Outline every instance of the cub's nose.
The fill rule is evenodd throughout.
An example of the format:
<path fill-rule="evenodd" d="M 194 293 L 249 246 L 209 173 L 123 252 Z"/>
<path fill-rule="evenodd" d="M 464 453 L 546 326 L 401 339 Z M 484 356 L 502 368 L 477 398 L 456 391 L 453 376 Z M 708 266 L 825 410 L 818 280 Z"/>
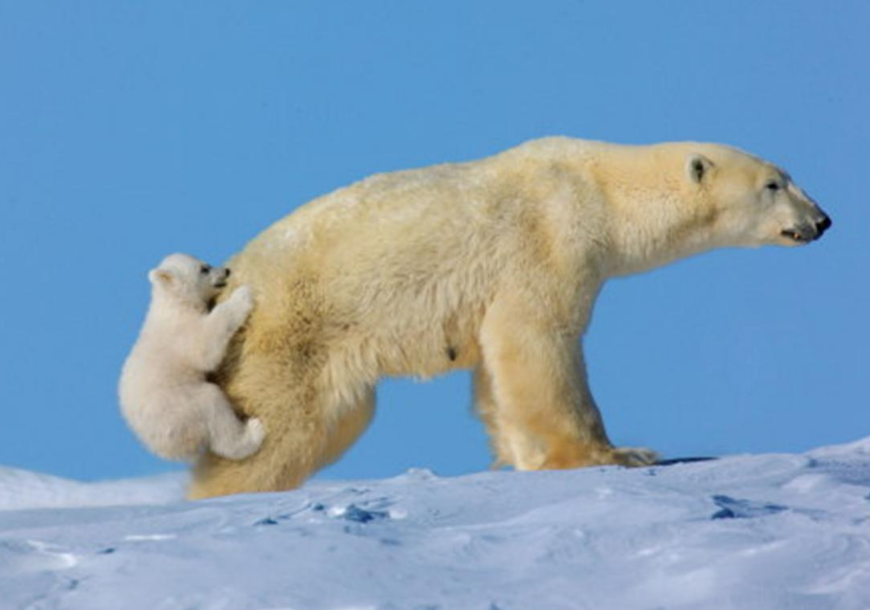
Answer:
<path fill-rule="evenodd" d="M 831 219 L 827 215 L 823 214 L 822 219 L 816 222 L 815 227 L 817 233 L 816 238 L 820 238 L 827 229 L 831 227 L 832 223 Z"/>

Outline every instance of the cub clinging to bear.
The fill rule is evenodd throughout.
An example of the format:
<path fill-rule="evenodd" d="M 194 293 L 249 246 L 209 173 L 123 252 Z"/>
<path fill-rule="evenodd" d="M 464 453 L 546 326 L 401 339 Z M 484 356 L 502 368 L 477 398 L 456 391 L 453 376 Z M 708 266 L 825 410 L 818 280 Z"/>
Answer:
<path fill-rule="evenodd" d="M 427 377 L 457 369 L 473 370 L 476 410 L 486 426 L 497 461 L 525 471 L 603 464 L 643 465 L 655 460 L 652 450 L 613 447 L 588 385 L 581 343 L 596 297 L 607 278 L 641 272 L 712 248 L 771 244 L 795 247 L 817 239 L 831 225 L 828 217 L 779 167 L 732 147 L 689 142 L 628 146 L 563 138 L 546 138 L 476 161 L 377 175 L 307 203 L 263 232 L 232 259 L 232 283 L 249 285 L 258 292 L 257 305 L 241 334 L 233 339 L 216 379 L 241 414 L 261 419 L 270 432 L 261 449 L 245 460 L 232 461 L 208 451 L 198 458 L 189 495 L 194 498 L 241 492 L 288 489 L 300 484 L 313 472 L 338 458 L 366 428 L 374 414 L 374 390 L 377 379 L 388 374 Z"/>
<path fill-rule="evenodd" d="M 206 375 L 217 367 L 223 359 L 230 340 L 247 318 L 253 306 L 250 290 L 245 286 L 238 287 L 227 300 L 209 311 L 210 304 L 225 286 L 230 273 L 229 269 L 212 267 L 193 257 L 183 254 L 174 254 L 167 257 L 148 275 L 152 285 L 152 301 L 139 338 L 124 365 L 119 386 L 122 413 L 130 426 L 149 449 L 165 459 L 191 460 L 207 449 L 228 459 L 243 459 L 258 450 L 264 435 L 263 425 L 256 417 L 241 423 L 221 388 L 206 380 Z"/>

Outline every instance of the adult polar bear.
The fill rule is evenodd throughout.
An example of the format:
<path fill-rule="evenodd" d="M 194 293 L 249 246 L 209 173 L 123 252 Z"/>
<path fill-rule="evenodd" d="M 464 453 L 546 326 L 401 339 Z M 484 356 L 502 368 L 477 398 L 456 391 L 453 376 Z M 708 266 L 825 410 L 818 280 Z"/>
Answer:
<path fill-rule="evenodd" d="M 651 450 L 612 447 L 587 384 L 580 342 L 598 292 L 606 278 L 640 272 L 698 252 L 724 246 L 797 245 L 817 239 L 830 224 L 827 215 L 776 166 L 735 149 L 715 144 L 671 143 L 649 146 L 625 146 L 563 138 L 549 138 L 530 142 L 483 160 L 377 175 L 313 201 L 267 229 L 231 261 L 234 282 L 251 286 L 257 297 L 257 306 L 230 350 L 217 378 L 240 412 L 260 418 L 269 432 L 260 451 L 244 461 L 231 461 L 207 453 L 196 466 L 189 496 L 199 498 L 231 493 L 288 489 L 299 485 L 314 471 L 338 458 L 364 430 L 374 414 L 374 384 L 383 375 L 431 376 L 457 369 L 473 368 L 477 410 L 487 426 L 497 461 L 526 471 L 603 464 L 642 465 L 655 460 Z"/>

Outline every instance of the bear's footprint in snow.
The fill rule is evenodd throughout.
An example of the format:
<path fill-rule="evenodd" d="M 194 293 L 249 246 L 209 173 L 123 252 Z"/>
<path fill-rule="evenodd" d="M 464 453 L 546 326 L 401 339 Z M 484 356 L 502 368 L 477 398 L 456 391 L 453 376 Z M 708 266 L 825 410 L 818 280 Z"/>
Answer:
<path fill-rule="evenodd" d="M 732 498 L 726 495 L 713 495 L 712 500 L 720 509 L 711 516 L 712 520 L 725 519 L 734 519 L 753 518 L 767 516 L 779 513 L 788 510 L 788 507 L 780 505 Z"/>

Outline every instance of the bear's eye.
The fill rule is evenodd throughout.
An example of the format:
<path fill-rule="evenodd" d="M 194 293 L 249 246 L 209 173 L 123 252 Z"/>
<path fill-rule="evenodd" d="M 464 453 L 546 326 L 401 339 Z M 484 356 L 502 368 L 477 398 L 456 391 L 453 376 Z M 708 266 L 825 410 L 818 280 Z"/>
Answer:
<path fill-rule="evenodd" d="M 208 265 L 202 265 L 200 269 L 200 273 L 203 274 L 208 274 L 212 268 Z"/>
<path fill-rule="evenodd" d="M 773 180 L 768 182 L 765 186 L 766 189 L 772 192 L 776 192 L 776 191 L 780 190 L 781 186 L 779 182 Z"/>

